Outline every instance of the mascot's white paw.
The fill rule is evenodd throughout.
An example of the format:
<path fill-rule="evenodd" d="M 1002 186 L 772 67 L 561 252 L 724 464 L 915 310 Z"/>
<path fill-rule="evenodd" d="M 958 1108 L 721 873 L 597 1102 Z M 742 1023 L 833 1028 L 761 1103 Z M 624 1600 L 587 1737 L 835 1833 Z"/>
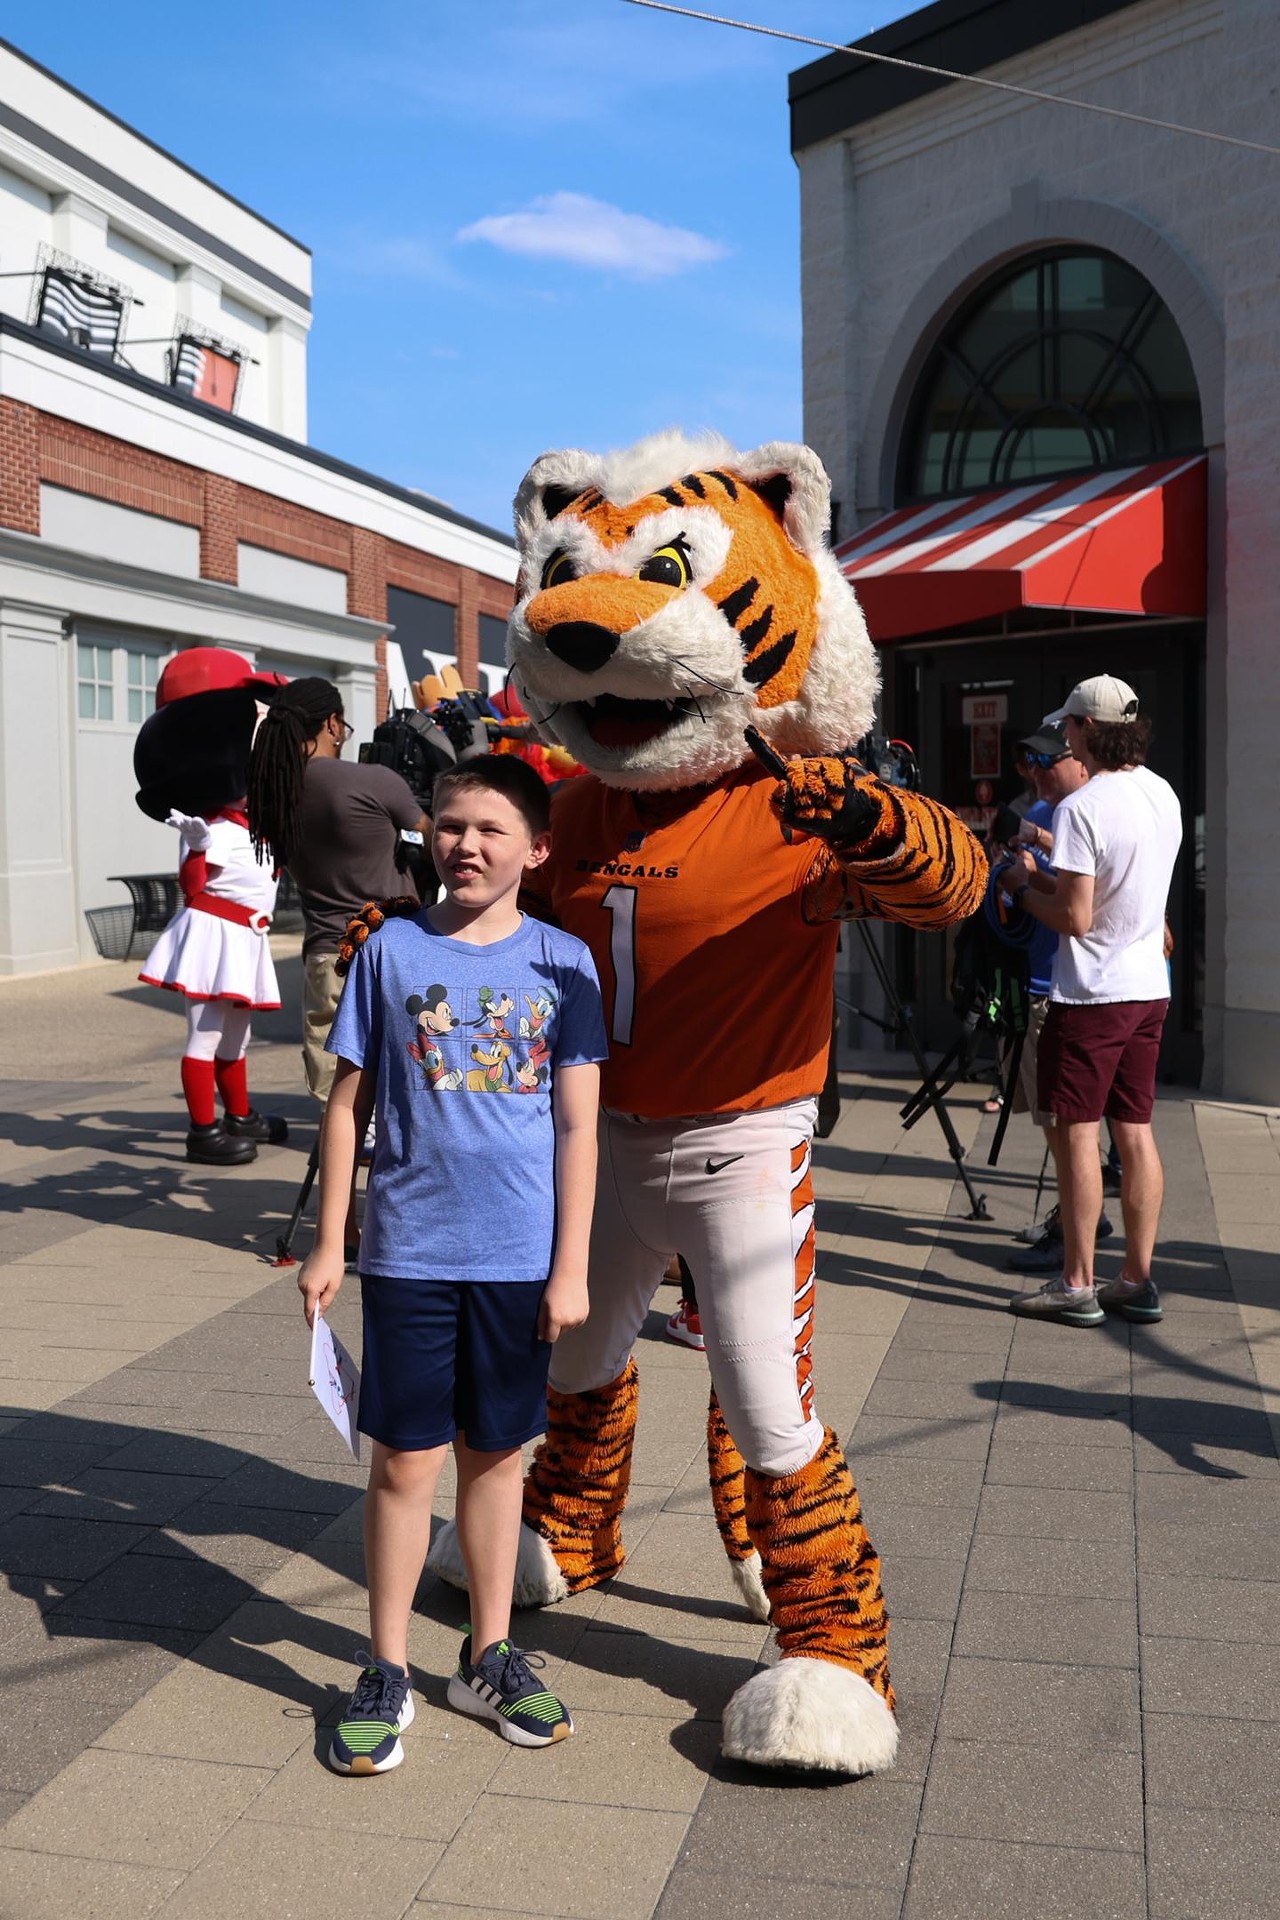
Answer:
<path fill-rule="evenodd" d="M 547 1542 L 524 1523 L 520 1527 L 516 1570 L 513 1591 L 513 1604 L 517 1607 L 532 1607 L 553 1604 L 569 1596 L 567 1584 Z M 451 1520 L 437 1533 L 427 1557 L 426 1569 L 447 1584 L 466 1590 L 467 1580 L 455 1525 Z"/>
<path fill-rule="evenodd" d="M 791 1657 L 750 1678 L 731 1699 L 723 1715 L 722 1750 L 725 1757 L 758 1766 L 793 1768 L 856 1775 L 887 1771 L 896 1757 L 899 1729 L 883 1698 L 864 1679 L 843 1667 L 818 1659 Z"/>
<path fill-rule="evenodd" d="M 762 1581 L 760 1555 L 753 1551 L 745 1560 L 736 1560 L 729 1563 L 738 1593 L 753 1618 L 767 1624 L 771 1618 L 770 1606 Z"/>

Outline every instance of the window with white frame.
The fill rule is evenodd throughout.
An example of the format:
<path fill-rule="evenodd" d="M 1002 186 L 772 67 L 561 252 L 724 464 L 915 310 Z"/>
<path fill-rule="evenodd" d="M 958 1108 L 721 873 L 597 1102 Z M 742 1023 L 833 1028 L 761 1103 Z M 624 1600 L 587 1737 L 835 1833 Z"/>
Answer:
<path fill-rule="evenodd" d="M 130 638 L 91 637 L 77 639 L 77 713 L 80 720 L 138 727 L 155 710 L 157 682 L 164 664 L 172 650 L 159 644 L 149 645 Z"/>
<path fill-rule="evenodd" d="M 127 718 L 130 723 L 139 724 L 155 711 L 155 696 L 161 665 L 161 656 L 158 652 L 136 648 L 125 648 L 126 664 Z"/>
<path fill-rule="evenodd" d="M 114 720 L 114 649 L 109 646 L 82 642 L 78 643 L 78 714 L 80 719 Z"/>

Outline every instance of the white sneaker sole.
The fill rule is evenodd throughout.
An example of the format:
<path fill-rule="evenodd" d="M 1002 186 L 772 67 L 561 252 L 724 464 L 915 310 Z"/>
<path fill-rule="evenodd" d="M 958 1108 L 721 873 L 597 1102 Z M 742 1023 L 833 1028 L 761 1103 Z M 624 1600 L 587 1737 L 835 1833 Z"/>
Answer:
<path fill-rule="evenodd" d="M 490 1703 L 483 1700 L 470 1689 L 456 1672 L 450 1680 L 447 1696 L 450 1705 L 467 1715 L 492 1721 L 503 1738 L 513 1744 L 528 1748 L 540 1748 L 555 1744 L 571 1735 L 573 1731 L 572 1719 L 559 1724 L 552 1733 L 545 1735 L 533 1734 L 516 1725 Z"/>
<path fill-rule="evenodd" d="M 330 1769 L 343 1776 L 356 1777 L 367 1777 L 393 1770 L 403 1762 L 404 1752 L 399 1738 L 387 1757 L 375 1764 L 369 1756 L 357 1755 L 349 1762 L 343 1761 L 336 1753 L 332 1743 L 327 1758 Z M 407 1697 L 397 1727 L 397 1733 L 403 1733 L 412 1723 L 416 1715 L 411 1692 Z"/>

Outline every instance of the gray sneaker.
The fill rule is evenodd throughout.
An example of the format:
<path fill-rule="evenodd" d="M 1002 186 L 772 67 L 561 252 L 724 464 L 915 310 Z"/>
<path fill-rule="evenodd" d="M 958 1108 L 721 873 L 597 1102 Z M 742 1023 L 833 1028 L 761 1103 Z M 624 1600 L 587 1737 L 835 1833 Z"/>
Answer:
<path fill-rule="evenodd" d="M 1137 1283 L 1120 1276 L 1097 1287 L 1095 1291 L 1098 1304 L 1107 1312 L 1118 1313 L 1130 1321 L 1152 1323 L 1162 1319 L 1163 1311 L 1155 1283 L 1149 1279 Z"/>
<path fill-rule="evenodd" d="M 1058 1320 L 1071 1326 L 1090 1327 L 1102 1324 L 1105 1316 L 1093 1288 L 1068 1289 L 1060 1275 L 1038 1291 L 1015 1296 L 1009 1303 L 1009 1310 L 1019 1316 Z"/>

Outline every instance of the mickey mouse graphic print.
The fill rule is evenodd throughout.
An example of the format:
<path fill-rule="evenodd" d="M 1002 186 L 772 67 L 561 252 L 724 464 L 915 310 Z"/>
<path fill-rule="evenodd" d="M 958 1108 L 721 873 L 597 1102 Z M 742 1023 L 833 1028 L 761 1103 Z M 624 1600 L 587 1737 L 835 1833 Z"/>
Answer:
<path fill-rule="evenodd" d="M 552 1085 L 559 1068 L 602 1061 L 607 1052 L 599 988 L 591 954 L 580 940 L 526 916 L 515 934 L 480 947 L 438 933 L 421 916 L 389 920 L 354 956 L 326 1050 L 376 1073 L 377 1146 L 370 1176 L 358 1265 L 362 1273 L 437 1280 L 544 1281 L 550 1267 L 554 1233 Z"/>

